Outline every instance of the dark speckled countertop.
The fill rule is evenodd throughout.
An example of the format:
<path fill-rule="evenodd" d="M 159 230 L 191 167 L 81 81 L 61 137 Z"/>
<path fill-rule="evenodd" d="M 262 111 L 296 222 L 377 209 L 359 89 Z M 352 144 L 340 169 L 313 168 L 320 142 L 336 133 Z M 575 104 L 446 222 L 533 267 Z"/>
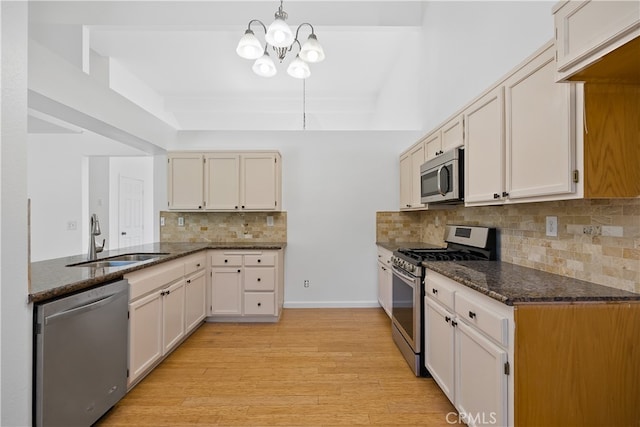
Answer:
<path fill-rule="evenodd" d="M 499 261 L 440 261 L 436 262 L 423 262 L 425 267 L 439 273 L 505 304 L 510 305 L 533 303 L 566 302 L 631 301 L 640 301 L 640 294 L 634 293 L 563 276 Z M 400 248 L 413 248 L 438 247 L 438 245 L 416 242 L 376 242 L 376 244 L 390 251 L 394 251 Z"/>
<path fill-rule="evenodd" d="M 422 263 L 426 268 L 432 270 L 508 305 L 514 305 L 532 303 L 565 302 L 632 301 L 640 301 L 640 294 L 625 291 L 563 276 L 503 262 L 497 261 L 441 261 Z"/>
<path fill-rule="evenodd" d="M 118 249 L 98 254 L 99 260 L 124 254 L 139 253 L 160 253 L 165 254 L 156 259 L 146 261 L 119 267 L 66 267 L 69 265 L 83 262 L 87 260 L 86 254 L 35 262 L 31 264 L 31 290 L 29 296 L 29 302 L 40 302 L 65 295 L 122 278 L 124 274 L 201 251 L 209 249 L 258 249 L 263 250 L 284 248 L 287 244 L 283 242 L 240 242 L 236 243 L 154 243 Z"/>

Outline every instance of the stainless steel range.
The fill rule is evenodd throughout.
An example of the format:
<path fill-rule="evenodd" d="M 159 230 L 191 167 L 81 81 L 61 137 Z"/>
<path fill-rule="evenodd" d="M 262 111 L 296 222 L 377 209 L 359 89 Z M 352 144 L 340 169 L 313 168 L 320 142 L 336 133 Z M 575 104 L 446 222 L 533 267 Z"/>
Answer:
<path fill-rule="evenodd" d="M 425 294 L 424 285 L 425 270 L 423 263 L 442 261 L 471 260 L 496 260 L 496 228 L 448 225 L 446 229 L 445 236 L 446 247 L 414 248 L 401 248 L 393 252 L 392 263 L 393 278 L 392 285 L 392 335 L 396 344 L 414 372 L 416 376 L 430 376 L 424 365 L 424 342 L 422 328 L 424 320 L 424 311 L 423 302 Z"/>

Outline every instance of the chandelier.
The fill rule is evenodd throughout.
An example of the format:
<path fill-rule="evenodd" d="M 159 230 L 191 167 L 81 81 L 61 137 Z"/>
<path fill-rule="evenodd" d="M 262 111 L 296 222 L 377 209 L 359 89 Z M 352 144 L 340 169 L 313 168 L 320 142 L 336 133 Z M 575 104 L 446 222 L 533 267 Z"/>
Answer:
<path fill-rule="evenodd" d="M 290 76 L 301 79 L 305 79 L 310 76 L 309 63 L 321 62 L 325 57 L 323 49 L 316 37 L 313 26 L 308 23 L 301 23 L 295 31 L 295 37 L 292 30 L 285 22 L 289 15 L 283 9 L 282 0 L 280 6 L 275 14 L 275 19 L 267 29 L 263 22 L 257 19 L 251 20 L 245 33 L 239 42 L 236 51 L 240 57 L 255 61 L 251 69 L 260 76 L 267 77 L 274 76 L 277 72 L 276 67 L 268 52 L 268 46 L 272 47 L 273 51 L 281 63 L 289 52 L 297 45 L 299 50 L 294 60 L 290 62 L 287 72 Z M 251 25 L 256 23 L 261 25 L 265 33 L 265 44 L 264 48 L 251 29 Z M 300 30 L 304 26 L 310 27 L 311 33 L 302 45 L 298 39 Z"/>

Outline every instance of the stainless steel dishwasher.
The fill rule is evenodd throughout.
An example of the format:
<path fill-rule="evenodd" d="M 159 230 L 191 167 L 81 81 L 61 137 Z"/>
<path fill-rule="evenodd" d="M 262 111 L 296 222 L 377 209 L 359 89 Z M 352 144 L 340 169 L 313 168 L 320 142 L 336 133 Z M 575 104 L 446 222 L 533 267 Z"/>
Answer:
<path fill-rule="evenodd" d="M 122 398 L 126 392 L 128 331 L 128 281 L 121 280 L 57 300 L 37 305 L 35 311 L 35 357 L 34 418 L 36 426 L 90 426 Z"/>

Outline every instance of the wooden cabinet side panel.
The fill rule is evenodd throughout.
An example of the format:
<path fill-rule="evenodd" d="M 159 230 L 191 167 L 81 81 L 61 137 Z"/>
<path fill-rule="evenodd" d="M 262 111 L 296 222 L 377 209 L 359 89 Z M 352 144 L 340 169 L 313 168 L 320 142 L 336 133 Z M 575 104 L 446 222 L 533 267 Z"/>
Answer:
<path fill-rule="evenodd" d="M 640 85 L 625 85 L 586 83 L 585 88 L 585 108 L 586 118 L 584 142 L 585 160 L 585 197 L 592 198 L 637 197 L 640 193 Z"/>
<path fill-rule="evenodd" d="M 516 331 L 515 346 L 515 425 L 528 426 L 587 426 L 614 425 L 627 426 L 638 425 L 640 417 L 640 304 L 611 304 L 554 305 L 518 306 L 515 312 Z"/>

